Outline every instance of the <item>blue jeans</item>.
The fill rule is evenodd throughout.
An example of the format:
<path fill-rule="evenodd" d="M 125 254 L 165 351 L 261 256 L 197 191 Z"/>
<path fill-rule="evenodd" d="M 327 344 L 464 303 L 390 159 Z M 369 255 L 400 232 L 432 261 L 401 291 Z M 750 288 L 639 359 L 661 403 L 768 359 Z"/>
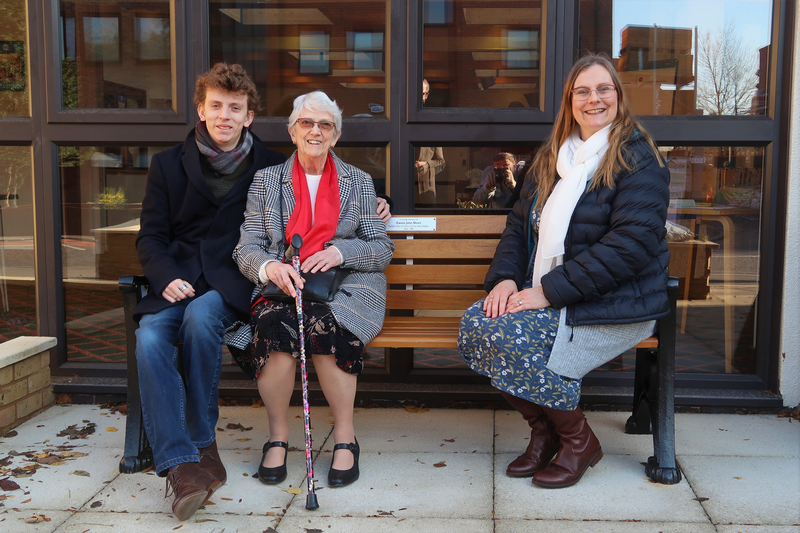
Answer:
<path fill-rule="evenodd" d="M 210 445 L 215 439 L 215 429 L 219 414 L 218 401 L 218 388 L 221 370 L 222 345 L 225 329 L 239 318 L 240 313 L 226 303 L 218 291 L 210 290 L 203 295 L 189 298 L 157 313 L 145 315 L 141 318 L 136 334 L 137 342 L 136 351 L 143 416 L 146 433 L 153 449 L 156 472 L 163 477 L 169 468 L 185 462 L 199 462 L 199 449 Z M 186 385 L 178 370 L 177 349 L 174 344 L 179 340 L 183 342 L 183 373 Z"/>

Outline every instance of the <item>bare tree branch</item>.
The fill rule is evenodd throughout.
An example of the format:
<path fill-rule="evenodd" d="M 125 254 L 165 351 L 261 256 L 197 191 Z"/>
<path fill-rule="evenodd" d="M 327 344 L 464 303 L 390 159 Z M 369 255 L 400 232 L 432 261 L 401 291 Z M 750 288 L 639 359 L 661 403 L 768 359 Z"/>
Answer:
<path fill-rule="evenodd" d="M 698 43 L 697 106 L 710 115 L 741 115 L 750 113 L 752 99 L 755 94 L 758 80 L 758 54 L 756 50 L 749 50 L 743 43 L 734 23 L 729 22 L 713 36 L 708 32 L 701 36 Z"/>

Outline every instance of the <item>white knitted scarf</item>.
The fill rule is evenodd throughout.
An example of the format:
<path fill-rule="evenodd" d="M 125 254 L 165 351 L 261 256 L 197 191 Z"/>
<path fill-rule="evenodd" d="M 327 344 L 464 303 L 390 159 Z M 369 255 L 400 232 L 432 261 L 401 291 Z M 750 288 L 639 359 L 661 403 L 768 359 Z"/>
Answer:
<path fill-rule="evenodd" d="M 557 171 L 560 178 L 545 204 L 540 221 L 539 236 L 534 263 L 533 276 L 533 287 L 541 286 L 541 278 L 563 262 L 565 239 L 574 210 L 586 187 L 586 183 L 591 180 L 608 148 L 608 136 L 611 124 L 593 134 L 585 143 L 580 138 L 578 127 L 559 149 L 557 164 Z"/>

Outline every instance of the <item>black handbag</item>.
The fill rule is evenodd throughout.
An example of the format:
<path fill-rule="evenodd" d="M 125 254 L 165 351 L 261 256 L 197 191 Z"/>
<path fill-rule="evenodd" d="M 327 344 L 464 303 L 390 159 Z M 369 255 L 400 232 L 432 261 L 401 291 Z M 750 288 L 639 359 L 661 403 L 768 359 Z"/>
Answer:
<path fill-rule="evenodd" d="M 342 282 L 353 270 L 340 267 L 333 267 L 328 270 L 323 272 L 319 271 L 315 273 L 305 273 L 300 275 L 305 279 L 304 286 L 302 290 L 303 301 L 320 302 L 324 303 L 332 301 Z M 270 280 L 261 290 L 261 296 L 270 300 L 286 303 L 294 303 L 294 298 L 288 295 Z"/>

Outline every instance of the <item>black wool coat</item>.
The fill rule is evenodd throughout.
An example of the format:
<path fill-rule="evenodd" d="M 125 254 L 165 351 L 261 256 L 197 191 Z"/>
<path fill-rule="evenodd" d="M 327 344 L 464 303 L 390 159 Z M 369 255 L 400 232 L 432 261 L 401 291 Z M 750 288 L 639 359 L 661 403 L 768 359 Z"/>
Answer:
<path fill-rule="evenodd" d="M 154 156 L 150 165 L 142 208 L 140 229 L 136 241 L 138 257 L 151 290 L 137 306 L 134 317 L 138 320 L 143 314 L 156 313 L 174 304 L 164 299 L 161 295 L 166 286 L 175 279 L 184 279 L 194 284 L 203 276 L 209 288 L 217 290 L 229 305 L 248 314 L 253 284 L 241 274 L 232 257 L 233 248 L 238 244 L 240 227 L 243 222 L 248 190 L 257 171 L 283 162 L 286 158 L 282 154 L 266 148 L 261 140 L 253 134 L 253 165 L 222 200 L 217 200 L 203 177 L 199 150 L 193 129 L 183 143 Z"/>
<path fill-rule="evenodd" d="M 567 306 L 567 320 L 570 325 L 614 324 L 635 323 L 661 318 L 669 314 L 669 304 L 666 291 L 669 257 L 665 228 L 669 198 L 669 170 L 659 165 L 660 156 L 655 155 L 643 135 L 637 134 L 623 146 L 631 169 L 618 172 L 614 188 L 603 187 L 583 193 L 572 216 L 566 238 L 564 262 L 542 278 L 543 293 L 552 306 L 559 309 Z M 532 274 L 532 257 L 536 243 L 536 235 L 531 233 L 530 222 L 535 197 L 523 195 L 507 218 L 507 224 L 484 283 L 487 292 L 504 279 L 513 279 L 520 290 Z"/>

